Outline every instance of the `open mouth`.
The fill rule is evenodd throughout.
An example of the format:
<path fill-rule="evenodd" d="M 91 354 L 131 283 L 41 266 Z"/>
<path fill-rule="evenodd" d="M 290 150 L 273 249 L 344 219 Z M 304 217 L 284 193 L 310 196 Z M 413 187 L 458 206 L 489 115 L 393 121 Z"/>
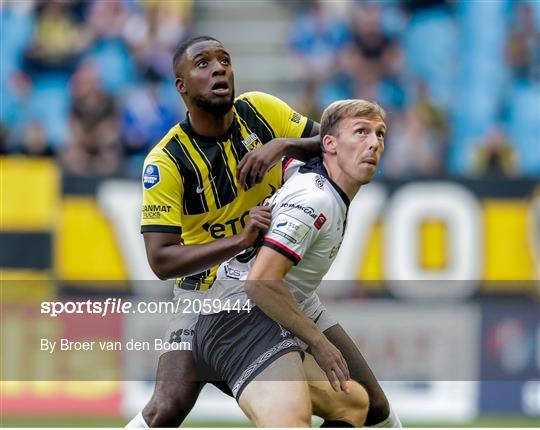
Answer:
<path fill-rule="evenodd" d="M 224 96 L 229 94 L 229 86 L 227 82 L 225 81 L 221 81 L 217 82 L 213 85 L 211 90 L 213 94 L 215 94 L 219 96 Z"/>
<path fill-rule="evenodd" d="M 375 159 L 373 158 L 370 158 L 363 160 L 362 164 L 363 163 L 368 164 L 373 166 L 376 167 L 377 165 L 377 163 Z"/>

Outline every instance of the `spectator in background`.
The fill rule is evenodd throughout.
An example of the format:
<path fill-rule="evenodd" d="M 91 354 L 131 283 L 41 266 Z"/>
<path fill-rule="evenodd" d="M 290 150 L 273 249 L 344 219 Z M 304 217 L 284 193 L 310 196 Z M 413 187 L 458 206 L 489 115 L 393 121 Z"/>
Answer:
<path fill-rule="evenodd" d="M 80 175 L 106 175 L 115 173 L 119 168 L 121 157 L 121 153 L 119 141 L 119 124 L 115 98 L 103 89 L 99 81 L 95 65 L 89 61 L 82 61 L 71 81 L 72 101 L 70 116 L 70 134 L 68 146 L 64 152 L 62 159 L 64 167 L 70 173 Z"/>
<path fill-rule="evenodd" d="M 399 46 L 396 41 L 385 34 L 382 28 L 382 14 L 381 5 L 374 3 L 359 4 L 353 8 L 351 24 L 352 36 L 349 48 L 349 56 L 350 74 L 355 77 L 358 86 L 355 97 L 362 98 L 378 99 L 377 84 L 384 79 L 394 79 L 400 69 L 402 54 Z"/>
<path fill-rule="evenodd" d="M 506 57 L 510 67 L 513 78 L 520 80 L 540 81 L 540 31 L 535 22 L 535 14 L 531 4 L 523 3 L 518 3 L 515 7 L 515 22 L 510 33 L 506 49 Z"/>
<path fill-rule="evenodd" d="M 78 56 L 88 44 L 89 40 L 83 26 L 79 26 L 70 12 L 67 3 L 57 0 L 51 0 L 40 5 L 38 9 L 33 37 L 29 47 L 25 54 L 24 65 L 25 71 L 30 74 L 43 71 L 55 71 L 72 72 Z"/>
<path fill-rule="evenodd" d="M 144 73 L 151 69 L 163 78 L 170 77 L 170 67 L 174 49 L 185 37 L 189 30 L 192 6 L 191 1 L 176 2 L 168 1 L 147 0 L 142 2 L 143 8 L 143 14 L 133 14 L 127 22 L 124 31 L 124 36 L 130 45 L 132 54 L 138 69 Z"/>
<path fill-rule="evenodd" d="M 298 61 L 302 74 L 315 82 L 318 93 L 317 98 L 320 104 L 319 109 L 336 99 L 350 97 L 349 80 L 344 74 L 343 64 L 346 59 L 345 47 L 349 37 L 349 32 L 345 21 L 324 8 L 323 2 L 316 0 L 310 0 L 295 22 L 290 43 Z"/>
<path fill-rule="evenodd" d="M 17 147 L 15 153 L 19 153 L 27 156 L 44 157 L 55 155 L 53 145 L 48 140 L 44 125 L 39 121 L 32 121 L 25 124 L 22 141 Z"/>
<path fill-rule="evenodd" d="M 395 112 L 392 119 L 392 129 L 387 138 L 387 156 L 383 171 L 389 176 L 399 177 L 432 176 L 440 175 L 443 171 L 444 159 L 448 138 L 448 130 L 447 123 L 444 113 L 431 102 L 428 87 L 422 80 L 416 84 L 416 91 L 419 99 L 413 104 L 406 108 L 405 112 Z"/>
<path fill-rule="evenodd" d="M 479 146 L 476 146 L 473 156 L 470 172 L 472 176 L 497 177 L 509 177 L 516 176 L 519 172 L 516 160 L 515 154 L 506 135 L 502 126 L 498 123 L 488 131 Z"/>
<path fill-rule="evenodd" d="M 121 115 L 121 136 L 124 152 L 133 161 L 127 168 L 135 175 L 139 175 L 142 168 L 142 163 L 150 148 L 170 129 L 171 125 L 179 121 L 182 115 L 178 105 L 174 99 L 165 97 L 161 88 L 162 78 L 151 68 L 146 74 L 146 83 L 129 92 L 123 104 Z"/>

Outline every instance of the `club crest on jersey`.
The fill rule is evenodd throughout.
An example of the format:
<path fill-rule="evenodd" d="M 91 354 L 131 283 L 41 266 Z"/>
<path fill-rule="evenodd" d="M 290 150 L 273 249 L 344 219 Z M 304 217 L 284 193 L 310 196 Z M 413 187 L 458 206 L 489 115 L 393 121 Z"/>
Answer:
<path fill-rule="evenodd" d="M 262 143 L 256 133 L 252 133 L 244 139 L 243 138 L 242 143 L 246 148 L 249 151 L 253 150 L 254 148 L 262 146 Z"/>
<path fill-rule="evenodd" d="M 327 219 L 323 213 L 320 213 L 318 217 L 315 220 L 313 225 L 314 225 L 317 230 L 320 230 L 327 220 Z"/>
<path fill-rule="evenodd" d="M 154 164 L 149 164 L 144 168 L 143 180 L 143 184 L 144 188 L 148 190 L 152 188 L 159 183 L 160 179 L 159 167 Z"/>

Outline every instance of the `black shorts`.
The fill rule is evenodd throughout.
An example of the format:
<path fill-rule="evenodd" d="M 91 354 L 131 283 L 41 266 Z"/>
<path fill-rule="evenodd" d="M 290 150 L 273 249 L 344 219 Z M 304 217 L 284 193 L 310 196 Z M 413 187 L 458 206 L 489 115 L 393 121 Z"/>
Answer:
<path fill-rule="evenodd" d="M 193 352 L 198 369 L 198 373 L 204 378 L 218 378 L 226 382 L 237 400 L 241 395 L 243 388 L 271 363 L 284 354 L 293 351 L 301 352 L 301 348 L 293 335 L 263 313 L 258 307 L 253 307 L 250 312 L 225 312 L 209 315 L 200 315 L 196 324 L 193 345 Z"/>

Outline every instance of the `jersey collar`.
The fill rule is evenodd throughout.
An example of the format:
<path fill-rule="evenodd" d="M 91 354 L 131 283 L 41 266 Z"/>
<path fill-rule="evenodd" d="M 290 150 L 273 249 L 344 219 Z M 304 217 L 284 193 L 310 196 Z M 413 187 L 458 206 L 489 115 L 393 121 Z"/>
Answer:
<path fill-rule="evenodd" d="M 299 173 L 306 173 L 311 172 L 319 174 L 324 177 L 332 186 L 342 200 L 348 210 L 350 204 L 350 200 L 346 194 L 330 177 L 326 169 L 320 156 L 316 156 L 308 161 L 308 162 L 299 169 Z"/>
<path fill-rule="evenodd" d="M 237 123 L 235 114 L 233 117 L 233 120 L 231 124 L 226 133 L 220 136 L 204 136 L 199 134 L 194 131 L 191 125 L 188 112 L 184 121 L 179 124 L 182 129 L 185 133 L 199 141 L 208 142 L 221 142 L 226 141 L 230 139 L 235 129 Z"/>

